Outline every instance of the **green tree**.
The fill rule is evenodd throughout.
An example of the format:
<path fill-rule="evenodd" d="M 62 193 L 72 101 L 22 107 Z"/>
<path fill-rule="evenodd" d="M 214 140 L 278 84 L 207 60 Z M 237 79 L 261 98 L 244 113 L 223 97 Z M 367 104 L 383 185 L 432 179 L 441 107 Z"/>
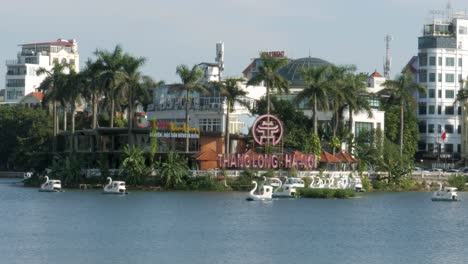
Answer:
<path fill-rule="evenodd" d="M 330 87 L 327 82 L 328 77 L 327 77 L 330 70 L 330 66 L 316 66 L 318 67 L 301 68 L 301 74 L 303 79 L 307 86 L 302 91 L 297 94 L 296 98 L 296 102 L 303 102 L 304 99 L 309 100 L 312 106 L 313 131 L 314 135 L 318 135 L 318 110 L 328 111 L 329 107 L 328 102 Z"/>
<path fill-rule="evenodd" d="M 400 139 L 400 155 L 403 155 L 404 133 L 404 115 L 405 111 L 413 111 L 415 107 L 415 101 L 412 94 L 416 91 L 420 93 L 425 93 L 427 88 L 417 83 L 413 80 L 411 72 L 407 69 L 396 80 L 389 80 L 385 81 L 383 85 L 386 88 L 380 92 L 382 93 L 390 95 L 390 101 L 397 102 L 400 108 L 400 131 L 399 135 Z"/>
<path fill-rule="evenodd" d="M 170 152 L 167 157 L 167 160 L 164 162 L 159 162 L 158 169 L 159 167 L 159 174 L 165 184 L 165 188 L 170 189 L 176 188 L 180 184 L 184 182 L 184 178 L 188 177 L 189 169 L 187 165 L 187 161 L 174 152 Z"/>
<path fill-rule="evenodd" d="M 237 103 L 246 107 L 249 108 L 248 102 L 245 101 L 244 98 L 247 94 L 247 92 L 243 90 L 239 85 L 240 81 L 241 82 L 245 80 L 242 78 L 228 78 L 223 81 L 214 83 L 220 91 L 220 95 L 225 97 L 227 106 L 225 126 L 225 153 L 229 153 L 230 145 L 230 133 L 229 128 L 230 120 L 229 122 L 230 113 L 234 111 L 234 104 Z"/>
<path fill-rule="evenodd" d="M 258 85 L 263 83 L 266 89 L 267 109 L 267 114 L 270 114 L 270 90 L 276 90 L 278 94 L 284 92 L 289 94 L 289 85 L 288 80 L 284 79 L 282 75 L 278 73 L 279 69 L 288 64 L 288 58 L 283 58 L 271 57 L 263 53 L 261 56 L 261 62 L 262 64 L 259 68 L 259 72 L 252 78 L 247 82 L 247 85 Z"/>
<path fill-rule="evenodd" d="M 367 78 L 367 74 L 360 74 L 348 73 L 345 77 L 345 81 L 343 89 L 343 93 L 346 95 L 345 100 L 345 104 L 348 108 L 349 120 L 348 125 L 349 133 L 353 134 L 352 128 L 353 124 L 353 113 L 357 113 L 362 111 L 366 111 L 369 117 L 372 117 L 372 110 L 369 103 L 369 96 L 367 92 L 366 82 Z M 351 152 L 350 148 L 348 151 Z"/>
<path fill-rule="evenodd" d="M 141 185 L 144 181 L 145 173 L 147 168 L 145 162 L 144 151 L 138 146 L 133 146 L 127 145 L 123 147 L 122 157 L 123 161 L 121 167 L 126 174 L 126 180 L 128 184 L 133 185 Z"/>
<path fill-rule="evenodd" d="M 98 105 L 100 100 L 103 96 L 104 92 L 104 87 L 103 80 L 101 77 L 103 69 L 103 65 L 98 61 L 87 60 L 85 65 L 85 69 L 81 73 L 83 77 L 84 87 L 83 91 L 83 95 L 87 100 L 92 102 L 92 114 L 93 112 L 91 127 L 92 129 L 96 129 L 98 126 Z"/>
<path fill-rule="evenodd" d="M 194 91 L 202 93 L 208 93 L 207 89 L 201 84 L 200 79 L 203 77 L 204 73 L 197 65 L 193 66 L 191 70 L 187 65 L 179 65 L 176 69 L 176 73 L 180 78 L 183 83 L 176 86 L 179 91 L 185 91 L 186 95 L 185 100 L 185 121 L 186 135 L 187 133 L 186 140 L 186 153 L 190 152 L 189 151 L 189 109 L 191 102 L 191 93 Z"/>

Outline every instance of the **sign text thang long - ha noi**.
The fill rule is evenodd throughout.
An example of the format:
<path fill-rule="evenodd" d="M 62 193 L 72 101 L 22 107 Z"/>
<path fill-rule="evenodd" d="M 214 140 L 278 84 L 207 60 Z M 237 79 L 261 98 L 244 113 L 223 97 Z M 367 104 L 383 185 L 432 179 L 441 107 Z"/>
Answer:
<path fill-rule="evenodd" d="M 290 154 L 259 154 L 252 152 L 248 152 L 243 154 L 218 154 L 218 165 L 220 168 L 241 169 L 289 169 L 294 168 L 307 170 L 317 168 L 317 160 L 315 155 L 309 154 L 303 154 L 299 152 L 294 152 Z M 252 133 L 255 143 L 261 146 L 270 145 L 275 146 L 282 141 L 283 134 L 283 126 L 281 121 L 274 115 L 263 115 L 256 119 L 252 128 Z"/>

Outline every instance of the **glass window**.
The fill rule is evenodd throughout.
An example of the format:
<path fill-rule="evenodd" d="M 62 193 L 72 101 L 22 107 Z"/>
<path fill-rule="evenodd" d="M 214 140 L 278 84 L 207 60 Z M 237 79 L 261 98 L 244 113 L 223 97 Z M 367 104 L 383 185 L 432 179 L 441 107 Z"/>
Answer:
<path fill-rule="evenodd" d="M 457 152 L 460 153 L 461 153 L 461 144 L 457 144 Z"/>
<path fill-rule="evenodd" d="M 426 115 L 427 107 L 426 108 L 426 103 L 424 102 L 420 102 L 419 105 L 419 115 Z"/>
<path fill-rule="evenodd" d="M 462 109 L 460 105 L 459 107 L 458 105 L 457 110 L 458 115 L 462 115 Z"/>
<path fill-rule="evenodd" d="M 445 81 L 449 83 L 453 83 L 454 81 L 454 74 L 447 73 L 445 76 Z"/>
<path fill-rule="evenodd" d="M 445 90 L 445 98 L 454 98 L 454 90 Z"/>
<path fill-rule="evenodd" d="M 435 90 L 433 89 L 429 89 L 428 92 L 429 98 L 435 98 Z"/>
<path fill-rule="evenodd" d="M 432 114 L 431 115 L 435 114 L 435 106 L 433 105 L 429 105 L 429 107 L 428 114 Z"/>
<path fill-rule="evenodd" d="M 463 26 L 460 26 L 459 29 L 459 34 L 466 35 L 468 30 L 467 31 L 467 27 Z"/>
<path fill-rule="evenodd" d="M 438 92 L 438 98 L 442 98 L 442 90 L 439 89 Z"/>
<path fill-rule="evenodd" d="M 442 66 L 442 57 L 438 57 L 438 66 Z"/>
<path fill-rule="evenodd" d="M 461 125 L 458 125 L 457 128 L 457 133 L 460 134 L 461 134 Z"/>
<path fill-rule="evenodd" d="M 445 144 L 445 152 L 448 153 L 453 153 L 453 144 Z"/>
<path fill-rule="evenodd" d="M 441 115 L 441 111 L 442 113 L 441 109 L 442 109 L 441 105 L 438 105 L 437 108 L 438 115 Z"/>
<path fill-rule="evenodd" d="M 372 131 L 373 127 L 373 123 L 367 122 L 355 122 L 355 135 L 358 136 L 360 132 L 368 131 Z"/>
<path fill-rule="evenodd" d="M 430 58 L 429 56 L 429 65 L 431 66 L 435 66 L 436 64 L 436 57 L 431 56 Z"/>
<path fill-rule="evenodd" d="M 420 53 L 418 54 L 419 62 L 419 66 L 426 66 L 427 64 L 427 53 Z"/>
<path fill-rule="evenodd" d="M 452 106 L 446 106 L 445 109 L 445 114 L 448 115 L 453 115 L 454 113 L 454 107 Z"/>
<path fill-rule="evenodd" d="M 429 82 L 435 82 L 436 81 L 436 77 L 435 73 L 429 73 Z"/>
<path fill-rule="evenodd" d="M 428 152 L 433 152 L 434 150 L 434 144 L 433 143 L 429 143 L 427 144 L 428 150 Z"/>
<path fill-rule="evenodd" d="M 418 144 L 418 150 L 421 151 L 425 151 L 426 149 L 426 145 L 424 141 L 419 141 Z"/>
<path fill-rule="evenodd" d="M 441 125 L 438 125 L 438 133 L 441 133 L 442 132 Z"/>
<path fill-rule="evenodd" d="M 446 124 L 445 127 L 445 132 L 449 134 L 452 134 L 454 131 L 454 129 L 453 125 L 449 124 Z"/>
<path fill-rule="evenodd" d="M 442 73 L 438 73 L 438 82 L 442 82 Z"/>
<path fill-rule="evenodd" d="M 453 66 L 455 65 L 454 61 L 455 61 L 454 57 L 446 57 L 446 66 L 454 67 Z"/>
<path fill-rule="evenodd" d="M 458 58 L 458 66 L 461 67 L 462 67 L 462 58 Z"/>
<path fill-rule="evenodd" d="M 427 71 L 424 69 L 420 69 L 419 72 L 419 82 L 423 82 L 421 83 L 427 82 Z"/>
<path fill-rule="evenodd" d="M 212 119 L 208 118 L 206 119 L 200 119 L 199 122 L 200 127 L 200 131 L 207 132 L 220 132 L 222 131 L 221 126 L 221 119 Z"/>
<path fill-rule="evenodd" d="M 435 131 L 435 125 L 433 124 L 429 124 L 428 127 L 428 133 L 434 133 Z"/>
<path fill-rule="evenodd" d="M 426 123 L 425 121 L 421 121 L 420 123 L 419 121 L 419 133 L 425 134 L 426 132 Z"/>

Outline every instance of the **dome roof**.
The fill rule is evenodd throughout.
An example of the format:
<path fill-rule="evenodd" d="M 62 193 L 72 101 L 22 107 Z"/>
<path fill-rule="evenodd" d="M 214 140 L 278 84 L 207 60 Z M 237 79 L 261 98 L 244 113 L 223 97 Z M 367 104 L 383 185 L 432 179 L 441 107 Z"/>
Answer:
<path fill-rule="evenodd" d="M 302 78 L 300 71 L 301 68 L 308 68 L 318 66 L 327 65 L 332 64 L 327 61 L 317 58 L 309 57 L 305 57 L 307 58 L 302 58 L 290 61 L 289 63 L 278 71 L 285 79 L 289 81 L 291 87 L 305 87 L 305 84 Z"/>

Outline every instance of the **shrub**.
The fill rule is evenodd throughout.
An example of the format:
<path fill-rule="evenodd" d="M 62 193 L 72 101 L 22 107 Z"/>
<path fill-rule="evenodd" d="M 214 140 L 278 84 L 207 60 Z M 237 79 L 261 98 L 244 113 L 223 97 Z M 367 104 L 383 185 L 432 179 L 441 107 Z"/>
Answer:
<path fill-rule="evenodd" d="M 354 190 L 348 189 L 338 189 L 316 188 L 317 189 L 309 188 L 298 188 L 297 191 L 297 196 L 304 198 L 336 198 L 343 199 L 356 196 Z"/>
<path fill-rule="evenodd" d="M 466 179 L 465 176 L 450 176 L 448 180 L 449 186 L 454 187 L 455 187 L 460 191 L 464 191 L 466 186 L 465 183 L 466 183 Z"/>

